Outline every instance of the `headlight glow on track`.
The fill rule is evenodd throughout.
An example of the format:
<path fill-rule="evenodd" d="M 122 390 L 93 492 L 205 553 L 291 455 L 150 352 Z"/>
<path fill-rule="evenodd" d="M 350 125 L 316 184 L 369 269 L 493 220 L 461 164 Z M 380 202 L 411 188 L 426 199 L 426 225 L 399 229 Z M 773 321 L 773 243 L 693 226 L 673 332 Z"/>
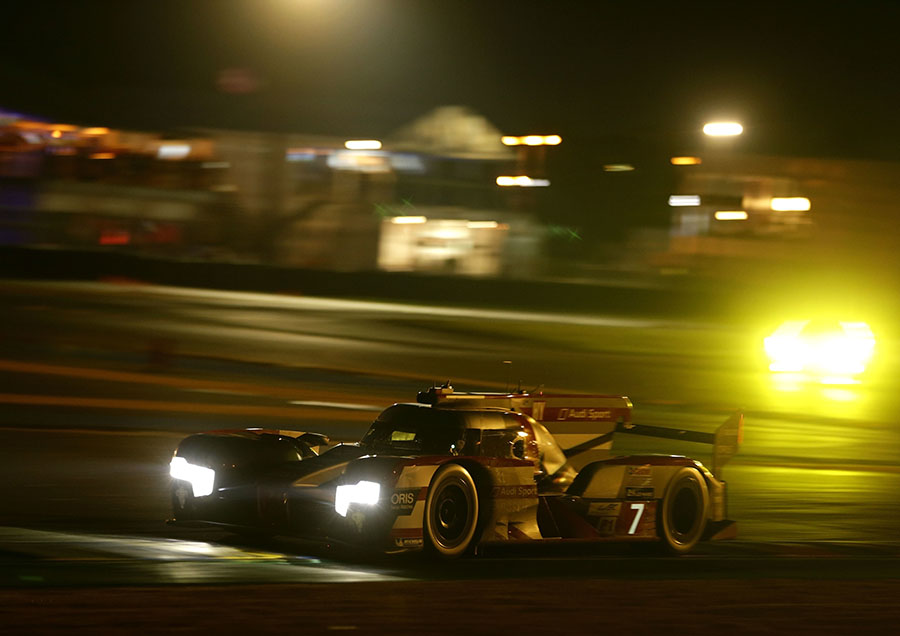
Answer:
<path fill-rule="evenodd" d="M 209 468 L 204 467 L 191 464 L 184 458 L 175 456 L 170 463 L 170 474 L 172 478 L 189 482 L 191 484 L 194 496 L 199 497 L 210 495 L 213 490 L 215 478 L 215 471 Z"/>
<path fill-rule="evenodd" d="M 349 510 L 349 506 L 354 503 L 368 505 L 373 505 L 377 504 L 380 494 L 380 486 L 378 483 L 369 481 L 359 481 L 358 483 L 341 485 L 337 486 L 335 493 L 335 511 L 342 516 L 346 517 Z"/>

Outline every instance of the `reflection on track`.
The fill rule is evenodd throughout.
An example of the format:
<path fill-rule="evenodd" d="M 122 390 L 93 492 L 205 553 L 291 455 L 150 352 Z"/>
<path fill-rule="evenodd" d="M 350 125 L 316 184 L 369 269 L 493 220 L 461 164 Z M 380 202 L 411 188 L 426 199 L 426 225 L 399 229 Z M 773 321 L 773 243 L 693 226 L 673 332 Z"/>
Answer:
<path fill-rule="evenodd" d="M 205 542 L 131 536 L 82 534 L 44 531 L 20 528 L 0 527 L 0 585 L 40 584 L 45 585 L 128 584 L 271 583 L 329 583 L 398 581 L 401 577 L 325 562 L 315 557 L 255 550 Z"/>
<path fill-rule="evenodd" d="M 900 543 L 811 542 L 776 543 L 728 542 L 705 545 L 695 554 L 685 557 L 663 557 L 608 547 L 585 551 L 584 546 L 570 550 L 542 550 L 529 546 L 497 548 L 478 558 L 438 563 L 419 555 L 335 559 L 336 553 L 316 549 L 311 554 L 297 554 L 297 544 L 279 541 L 253 546 L 177 539 L 42 531 L 22 528 L 0 527 L 0 587 L 49 586 L 293 583 L 321 584 L 405 581 L 513 579 L 710 579 L 771 577 L 794 578 L 897 578 L 900 574 Z"/>

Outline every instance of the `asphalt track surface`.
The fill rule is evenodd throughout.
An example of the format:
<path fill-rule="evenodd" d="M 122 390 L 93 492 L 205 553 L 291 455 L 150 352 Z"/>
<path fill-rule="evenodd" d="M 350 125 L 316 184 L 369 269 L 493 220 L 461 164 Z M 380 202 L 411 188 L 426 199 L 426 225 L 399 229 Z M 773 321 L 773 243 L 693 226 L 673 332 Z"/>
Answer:
<path fill-rule="evenodd" d="M 0 442 L 5 459 L 0 537 L 0 619 L 12 631 L 69 629 L 127 631 L 131 626 L 157 632 L 176 624 L 188 632 L 241 626 L 275 630 L 302 621 L 313 631 L 488 632 L 507 624 L 523 632 L 594 631 L 602 627 L 652 634 L 675 621 L 700 629 L 762 633 L 772 630 L 858 632 L 897 622 L 900 450 L 892 411 L 897 396 L 889 384 L 856 387 L 853 399 L 827 401 L 819 388 L 812 397 L 767 393 L 766 380 L 717 349 L 739 342 L 748 334 L 616 317 L 560 316 L 424 307 L 113 286 L 5 284 L 0 397 Z M 376 560 L 283 540 L 252 544 L 218 532 L 167 527 L 168 489 L 164 468 L 178 439 L 193 430 L 266 424 L 322 430 L 339 439 L 357 439 L 380 406 L 409 399 L 427 378 L 454 377 L 474 388 L 500 388 L 540 369 L 549 388 L 630 393 L 635 402 L 635 421 L 710 429 L 739 404 L 747 409 L 746 447 L 725 471 L 731 487 L 730 513 L 740 521 L 741 541 L 706 546 L 691 558 L 669 559 L 605 550 L 584 554 L 545 550 L 492 554 L 458 564 L 437 564 L 401 557 Z M 667 447 L 657 449 L 702 457 L 702 449 Z M 583 338 L 608 337 L 603 347 Z M 260 598 L 274 611 L 259 612 Z M 578 341 L 557 336 L 577 331 Z M 703 355 L 689 354 L 698 345 L 707 349 Z M 499 361 L 512 358 L 514 371 Z"/>

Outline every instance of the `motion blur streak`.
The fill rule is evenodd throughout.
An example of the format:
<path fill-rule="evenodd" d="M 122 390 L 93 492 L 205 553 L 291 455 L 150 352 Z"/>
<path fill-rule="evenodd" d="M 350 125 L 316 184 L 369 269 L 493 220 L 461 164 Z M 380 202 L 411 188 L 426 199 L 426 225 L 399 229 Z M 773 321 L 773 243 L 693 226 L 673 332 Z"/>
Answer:
<path fill-rule="evenodd" d="M 103 409 L 113 409 L 135 411 L 153 411 L 270 417 L 296 419 L 299 415 L 299 406 L 295 408 L 268 406 L 214 404 L 206 403 L 139 400 L 108 398 L 88 398 L 61 396 L 0 394 L 0 404 L 5 404 Z M 352 409 L 347 417 L 356 417 L 367 422 L 372 417 L 365 412 L 355 413 Z"/>
<path fill-rule="evenodd" d="M 807 211 L 811 209 L 811 204 L 809 199 L 804 197 L 773 197 L 770 202 L 770 206 L 773 211 Z"/>

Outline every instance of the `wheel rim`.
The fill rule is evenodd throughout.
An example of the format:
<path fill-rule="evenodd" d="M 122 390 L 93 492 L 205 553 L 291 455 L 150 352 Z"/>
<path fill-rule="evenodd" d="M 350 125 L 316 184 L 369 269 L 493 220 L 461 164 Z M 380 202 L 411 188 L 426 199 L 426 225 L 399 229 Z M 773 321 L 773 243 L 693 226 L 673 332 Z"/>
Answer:
<path fill-rule="evenodd" d="M 688 482 L 677 494 L 674 499 L 672 514 L 672 522 L 671 526 L 674 537 L 682 543 L 691 535 L 697 524 L 699 506 L 698 495 L 695 491 L 696 485 L 694 482 Z"/>
<path fill-rule="evenodd" d="M 469 529 L 472 505 L 470 492 L 459 482 L 455 481 L 445 485 L 436 496 L 432 512 L 432 525 L 436 541 L 444 547 L 449 548 L 455 547 L 466 538 Z"/>

